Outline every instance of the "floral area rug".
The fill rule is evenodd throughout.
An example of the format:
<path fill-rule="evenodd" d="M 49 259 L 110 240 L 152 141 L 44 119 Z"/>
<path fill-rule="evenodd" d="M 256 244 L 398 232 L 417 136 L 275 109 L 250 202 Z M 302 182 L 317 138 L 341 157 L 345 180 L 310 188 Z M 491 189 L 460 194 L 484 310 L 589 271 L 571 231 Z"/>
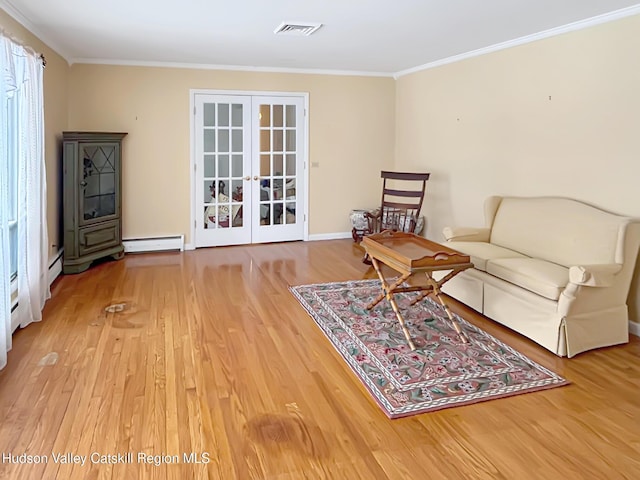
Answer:
<path fill-rule="evenodd" d="M 457 316 L 459 323 L 472 342 L 466 344 L 461 342 L 443 308 L 429 297 L 413 306 L 408 305 L 416 292 L 395 294 L 395 298 L 416 346 L 416 351 L 411 351 L 389 302 L 385 298 L 370 311 L 365 308 L 382 290 L 379 280 L 362 280 L 337 283 L 291 286 L 290 290 L 315 321 L 365 386 L 388 417 L 395 418 L 555 387 L 568 384 L 566 380 L 534 362 L 492 336 Z"/>

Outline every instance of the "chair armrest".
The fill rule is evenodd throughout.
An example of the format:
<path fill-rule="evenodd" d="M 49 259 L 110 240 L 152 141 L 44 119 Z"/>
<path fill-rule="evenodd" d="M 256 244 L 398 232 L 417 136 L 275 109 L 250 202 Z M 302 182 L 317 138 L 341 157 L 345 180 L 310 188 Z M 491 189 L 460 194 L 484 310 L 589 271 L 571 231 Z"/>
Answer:
<path fill-rule="evenodd" d="M 488 242 L 490 237 L 490 228 L 451 227 L 444 227 L 443 232 L 444 236 L 447 241 L 465 241 Z"/>
<path fill-rule="evenodd" d="M 622 264 L 595 264 L 591 265 L 572 266 L 569 270 L 569 279 L 571 283 L 578 285 L 598 287 L 608 287 L 612 285 L 615 279 L 615 275 L 622 270 Z"/>

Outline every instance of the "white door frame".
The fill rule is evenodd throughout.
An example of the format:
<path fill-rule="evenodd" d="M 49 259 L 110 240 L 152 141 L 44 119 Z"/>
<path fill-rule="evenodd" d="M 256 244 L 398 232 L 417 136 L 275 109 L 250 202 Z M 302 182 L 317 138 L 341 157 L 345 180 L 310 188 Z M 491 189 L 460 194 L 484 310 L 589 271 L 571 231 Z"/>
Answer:
<path fill-rule="evenodd" d="M 185 244 L 185 250 L 195 250 L 195 224 L 197 216 L 196 193 L 196 156 L 195 139 L 196 135 L 195 128 L 195 96 L 199 94 L 211 95 L 240 96 L 302 97 L 304 101 L 304 121 L 303 125 L 304 133 L 303 178 L 304 195 L 303 208 L 303 241 L 309 241 L 309 125 L 309 92 L 259 91 L 225 90 L 209 89 L 190 89 L 189 93 L 190 101 L 190 197 L 191 210 L 190 227 L 190 241 Z"/>

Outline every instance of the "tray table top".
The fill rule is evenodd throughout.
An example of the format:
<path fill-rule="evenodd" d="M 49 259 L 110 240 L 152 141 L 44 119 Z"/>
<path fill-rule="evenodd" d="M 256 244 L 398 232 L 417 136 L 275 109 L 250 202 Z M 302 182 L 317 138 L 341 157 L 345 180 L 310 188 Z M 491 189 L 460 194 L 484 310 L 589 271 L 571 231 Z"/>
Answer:
<path fill-rule="evenodd" d="M 380 233 L 366 236 L 362 239 L 362 244 L 369 255 L 392 267 L 402 267 L 402 270 L 443 270 L 467 264 L 471 267 L 470 257 L 455 250 L 412 233 L 407 233 L 387 230 Z"/>

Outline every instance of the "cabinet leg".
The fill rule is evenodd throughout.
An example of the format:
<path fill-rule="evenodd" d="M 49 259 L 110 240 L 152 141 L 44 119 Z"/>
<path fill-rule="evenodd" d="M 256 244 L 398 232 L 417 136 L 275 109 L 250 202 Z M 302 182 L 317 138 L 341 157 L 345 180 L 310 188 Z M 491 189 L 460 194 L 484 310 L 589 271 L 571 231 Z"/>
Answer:
<path fill-rule="evenodd" d="M 85 271 L 91 266 L 92 262 L 91 261 L 83 263 L 70 265 L 64 265 L 64 262 L 63 265 L 63 273 L 66 274 L 75 274 L 80 273 Z"/>

